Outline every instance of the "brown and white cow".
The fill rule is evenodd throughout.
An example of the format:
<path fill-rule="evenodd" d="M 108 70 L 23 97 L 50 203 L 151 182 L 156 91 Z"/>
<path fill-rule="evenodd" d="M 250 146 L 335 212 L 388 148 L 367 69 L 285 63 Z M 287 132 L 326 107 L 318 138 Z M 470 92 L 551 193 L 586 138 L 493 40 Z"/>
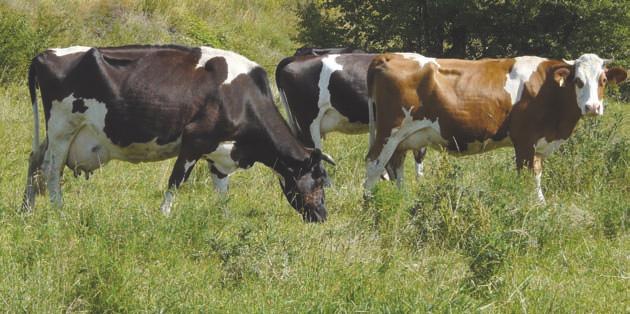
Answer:
<path fill-rule="evenodd" d="M 45 175 L 51 201 L 58 206 L 62 204 L 60 176 L 66 165 L 77 174 L 88 174 L 113 159 L 136 163 L 162 160 L 177 157 L 161 209 L 166 214 L 170 213 L 175 191 L 187 178 L 198 160 L 208 160 L 212 165 L 212 175 L 220 190 L 226 190 L 227 175 L 239 168 L 247 168 L 257 161 L 265 164 L 279 175 L 283 192 L 292 206 L 308 221 L 322 221 L 326 219 L 323 186 L 328 178 L 320 162 L 324 157 L 320 151 L 305 148 L 293 135 L 274 104 L 266 73 L 259 65 L 233 52 L 207 47 L 192 48 L 179 46 L 128 46 L 111 48 L 74 47 L 47 50 L 33 59 L 29 72 L 29 86 L 34 113 L 35 131 L 23 207 L 32 209 L 35 199 L 35 174 L 42 170 Z M 46 126 L 46 139 L 40 145 L 36 86 L 41 90 Z"/>
<path fill-rule="evenodd" d="M 384 54 L 373 59 L 368 71 L 368 87 L 372 110 L 371 123 L 374 127 L 375 140 L 367 156 L 367 176 L 364 186 L 368 194 L 386 165 L 399 170 L 394 171 L 398 184 L 402 182 L 402 167 L 406 150 L 431 146 L 444 147 L 447 151 L 460 155 L 474 154 L 505 146 L 514 146 L 517 169 L 527 165 L 535 174 L 538 198 L 544 202 L 541 186 L 542 163 L 544 158 L 550 154 L 570 136 L 578 121 L 584 115 L 602 115 L 604 110 L 603 98 L 605 85 L 609 81 L 618 83 L 626 79 L 627 72 L 620 68 L 605 68 L 606 61 L 593 54 L 585 54 L 573 61 L 561 61 L 529 56 L 506 59 L 486 59 L 477 61 L 429 58 L 416 54 Z"/>

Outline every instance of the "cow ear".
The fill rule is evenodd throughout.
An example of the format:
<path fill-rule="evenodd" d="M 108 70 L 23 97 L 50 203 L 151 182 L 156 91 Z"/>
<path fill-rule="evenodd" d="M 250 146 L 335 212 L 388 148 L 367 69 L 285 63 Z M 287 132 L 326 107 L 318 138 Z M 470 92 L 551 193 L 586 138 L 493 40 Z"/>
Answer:
<path fill-rule="evenodd" d="M 617 83 L 623 82 L 627 77 L 627 71 L 619 67 L 615 67 L 606 70 L 606 76 L 608 80 L 608 81 Z"/>
<path fill-rule="evenodd" d="M 563 87 L 567 78 L 568 78 L 571 73 L 570 69 L 566 67 L 560 67 L 556 69 L 555 68 L 553 75 L 554 75 L 554 79 L 558 84 L 561 87 Z"/>

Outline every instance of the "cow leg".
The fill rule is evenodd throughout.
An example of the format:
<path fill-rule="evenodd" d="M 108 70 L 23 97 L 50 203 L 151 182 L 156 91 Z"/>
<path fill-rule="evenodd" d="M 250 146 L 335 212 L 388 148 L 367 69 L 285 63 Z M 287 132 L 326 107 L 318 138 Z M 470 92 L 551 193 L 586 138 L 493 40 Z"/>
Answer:
<path fill-rule="evenodd" d="M 543 204 L 545 203 L 545 198 L 542 191 L 541 182 L 543 166 L 543 156 L 539 154 L 535 154 L 534 157 L 533 162 L 533 166 L 532 166 L 535 178 L 537 195 L 539 202 Z"/>
<path fill-rule="evenodd" d="M 387 163 L 386 168 L 390 176 L 390 179 L 395 180 L 398 188 L 402 188 L 403 181 L 404 177 L 404 163 L 406 156 L 406 151 L 396 151 L 392 156 L 389 162 Z"/>
<path fill-rule="evenodd" d="M 176 161 L 173 169 L 169 179 L 168 188 L 164 195 L 164 199 L 162 203 L 160 208 L 163 214 L 166 216 L 170 215 L 171 210 L 176 190 L 183 183 L 187 180 L 194 166 L 199 158 L 199 156 L 195 157 L 189 156 L 191 154 L 183 154 L 181 152 Z"/>
<path fill-rule="evenodd" d="M 426 147 L 423 147 L 413 152 L 414 153 L 415 165 L 415 169 L 416 179 L 423 176 L 424 175 L 423 162 L 424 158 L 426 154 Z"/>
<path fill-rule="evenodd" d="M 51 203 L 55 206 L 61 208 L 63 204 L 61 188 L 61 175 L 66 162 L 69 149 L 73 135 L 70 131 L 60 135 L 48 134 L 48 145 L 45 152 L 42 168 L 47 181 L 47 186 Z"/>
<path fill-rule="evenodd" d="M 43 180 L 42 165 L 47 144 L 47 140 L 41 143 L 41 144 L 37 150 L 31 152 L 29 159 L 29 163 L 27 177 L 22 206 L 22 211 L 31 211 L 35 205 L 35 194 L 41 194 L 45 193 L 45 185 Z"/>
<path fill-rule="evenodd" d="M 219 171 L 216 167 L 211 164 L 213 163 L 209 161 L 210 170 L 211 174 L 210 173 L 215 189 L 220 193 L 227 193 L 229 188 L 229 176 Z"/>
<path fill-rule="evenodd" d="M 516 160 L 517 170 L 520 172 L 525 165 L 533 172 L 535 178 L 536 188 L 537 197 L 540 202 L 544 204 L 545 200 L 544 196 L 542 192 L 541 183 L 542 172 L 543 156 L 539 154 L 536 154 L 533 145 L 523 145 L 526 147 L 519 147 L 515 146 L 516 156 Z"/>
<path fill-rule="evenodd" d="M 378 142 L 383 142 L 379 139 L 376 140 L 368 155 L 366 169 L 367 174 L 364 186 L 366 193 L 369 193 L 376 183 L 381 175 L 384 171 L 392 156 L 396 150 L 400 141 L 397 137 L 391 136 L 386 139 L 384 145 Z M 380 152 L 377 147 L 381 147 Z M 379 156 L 376 158 L 373 156 Z"/>

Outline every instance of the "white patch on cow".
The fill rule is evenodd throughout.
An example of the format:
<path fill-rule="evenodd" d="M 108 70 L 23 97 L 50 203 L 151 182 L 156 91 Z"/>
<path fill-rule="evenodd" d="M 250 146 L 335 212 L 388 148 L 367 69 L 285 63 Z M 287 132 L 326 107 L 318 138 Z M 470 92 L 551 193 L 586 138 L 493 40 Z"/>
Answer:
<path fill-rule="evenodd" d="M 398 55 L 402 56 L 407 59 L 415 61 L 419 64 L 420 68 L 424 67 L 427 63 L 433 63 L 439 67 L 440 66 L 438 63 L 436 58 L 425 57 L 425 56 L 415 53 L 406 53 L 402 52 L 404 53 L 395 53 Z"/>
<path fill-rule="evenodd" d="M 207 61 L 215 57 L 222 57 L 226 60 L 228 71 L 227 77 L 223 84 L 228 84 L 239 75 L 243 74 L 247 74 L 253 69 L 259 65 L 256 63 L 234 52 L 225 50 L 208 47 L 200 47 L 201 51 L 201 55 L 195 68 L 197 69 L 204 68 Z"/>
<path fill-rule="evenodd" d="M 204 159 L 212 161 L 213 166 L 220 172 L 226 175 L 231 174 L 239 168 L 237 162 L 231 158 L 231 153 L 235 146 L 235 141 L 227 141 L 219 144 L 217 148 L 213 152 L 206 154 L 202 156 Z"/>
<path fill-rule="evenodd" d="M 222 178 L 213 173 L 211 173 L 211 177 L 215 188 L 219 193 L 226 193 L 228 192 L 229 182 L 229 176 L 226 176 Z"/>
<path fill-rule="evenodd" d="M 319 110 L 317 116 L 311 123 L 309 127 L 311 135 L 315 148 L 321 148 L 321 137 L 324 132 L 321 130 L 322 126 L 322 121 L 329 110 L 335 110 L 331 104 L 331 97 L 329 89 L 330 79 L 333 72 L 343 69 L 343 66 L 337 63 L 336 58 L 340 55 L 336 54 L 330 54 L 321 59 L 322 63 L 322 67 L 318 84 L 319 91 L 318 100 L 318 106 Z"/>
<path fill-rule="evenodd" d="M 190 161 L 186 160 L 184 164 L 184 174 L 186 174 L 189 170 L 192 167 L 196 164 L 197 160 L 194 160 Z M 185 180 L 185 175 L 184 175 L 181 180 L 180 184 L 183 184 Z"/>
<path fill-rule="evenodd" d="M 331 107 L 326 112 L 321 120 L 321 126 L 320 131 L 322 135 L 332 131 L 337 131 L 342 132 L 348 134 L 356 134 L 365 133 L 366 129 L 365 124 L 361 123 L 351 123 L 348 118 L 340 113 L 335 109 Z"/>
<path fill-rule="evenodd" d="M 81 46 L 70 46 L 72 47 L 60 48 L 52 48 L 50 49 L 55 55 L 59 57 L 67 55 L 76 53 L 85 52 L 91 49 L 91 47 Z"/>
<path fill-rule="evenodd" d="M 76 170 L 81 170 L 88 173 L 100 167 L 113 159 L 127 161 L 133 163 L 162 160 L 174 157 L 178 154 L 181 143 L 181 137 L 172 142 L 161 145 L 157 143 L 157 137 L 145 143 L 133 143 L 125 147 L 118 146 L 111 141 L 104 132 L 107 109 L 106 105 L 94 99 L 81 99 L 87 109 L 83 112 L 72 112 L 73 102 L 77 99 L 73 94 L 60 101 L 53 101 L 50 118 L 48 122 L 48 135 L 50 142 L 50 147 L 56 147 L 67 140 L 69 146 L 65 152 L 61 152 L 61 162 Z"/>
<path fill-rule="evenodd" d="M 597 115 L 603 115 L 604 107 L 603 100 L 599 98 L 598 92 L 599 84 L 599 80 L 604 71 L 604 60 L 593 54 L 584 54 L 574 61 L 575 72 L 575 78 L 581 80 L 584 84 L 582 88 L 575 84 L 577 103 L 583 115 L 584 114 L 589 113 L 587 106 L 594 108 L 589 112 Z"/>
<path fill-rule="evenodd" d="M 432 122 L 430 119 L 414 120 L 411 115 L 411 111 L 405 108 L 402 109 L 405 116 L 399 128 L 393 129 L 391 134 L 387 139 L 377 159 L 368 161 L 366 166 L 367 176 L 364 186 L 365 191 L 370 191 L 384 170 L 386 165 L 389 161 L 396 150 L 403 149 L 411 149 L 416 150 L 429 145 L 436 146 L 444 145 L 448 142 L 442 137 L 438 120 Z"/>
<path fill-rule="evenodd" d="M 165 193 L 163 201 L 160 207 L 161 212 L 166 216 L 170 215 L 173 202 L 174 198 L 174 192 L 170 189 L 165 192 Z"/>
<path fill-rule="evenodd" d="M 543 157 L 547 157 L 560 147 L 560 145 L 564 143 L 566 141 L 563 139 L 554 140 L 550 142 L 549 142 L 543 137 L 538 140 L 534 147 L 536 153 L 542 155 Z"/>
<path fill-rule="evenodd" d="M 424 167 L 423 163 L 415 163 L 415 169 L 416 177 L 420 177 L 424 176 Z"/>
<path fill-rule="evenodd" d="M 520 101 L 526 84 L 529 80 L 531 76 L 537 69 L 540 63 L 548 59 L 532 56 L 515 57 L 514 59 L 516 60 L 510 72 L 506 76 L 506 82 L 504 88 L 506 92 L 510 95 L 513 106 Z"/>

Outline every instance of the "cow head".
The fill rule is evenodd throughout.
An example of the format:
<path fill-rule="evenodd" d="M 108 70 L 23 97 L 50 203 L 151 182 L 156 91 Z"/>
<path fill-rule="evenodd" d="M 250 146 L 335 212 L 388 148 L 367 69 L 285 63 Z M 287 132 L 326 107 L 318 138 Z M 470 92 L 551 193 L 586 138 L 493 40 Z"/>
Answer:
<path fill-rule="evenodd" d="M 554 70 L 554 78 L 562 88 L 567 81 L 572 84 L 575 89 L 577 105 L 580 109 L 582 114 L 591 116 L 602 115 L 604 110 L 603 97 L 604 99 L 604 88 L 608 81 L 619 83 L 625 80 L 627 76 L 626 71 L 618 67 L 607 69 L 604 65 L 611 60 L 600 59 L 596 54 L 584 54 L 577 59 L 572 61 L 563 60 L 570 67 L 560 67 Z"/>
<path fill-rule="evenodd" d="M 327 156 L 318 149 L 309 152 L 311 156 L 305 160 L 301 168 L 290 172 L 282 177 L 280 181 L 284 194 L 289 202 L 302 216 L 305 221 L 310 222 L 322 222 L 326 220 L 327 216 L 327 211 L 324 202 L 324 186 L 329 184 L 328 176 L 322 164 L 322 160 L 332 162 Z"/>

